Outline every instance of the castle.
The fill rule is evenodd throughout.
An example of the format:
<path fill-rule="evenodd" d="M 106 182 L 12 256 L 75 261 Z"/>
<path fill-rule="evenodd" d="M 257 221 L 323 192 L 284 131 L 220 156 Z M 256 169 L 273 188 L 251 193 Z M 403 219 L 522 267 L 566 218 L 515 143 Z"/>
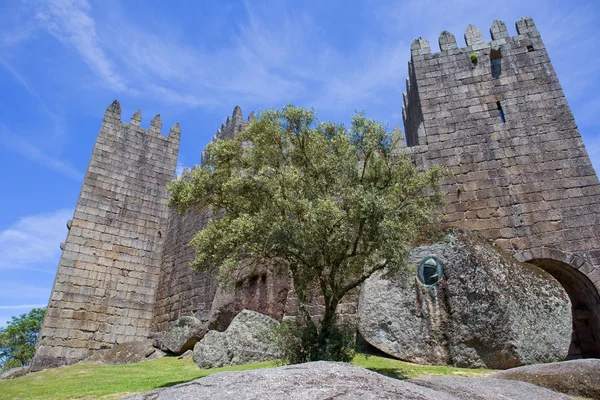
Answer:
<path fill-rule="evenodd" d="M 445 164 L 454 174 L 444 185 L 447 203 L 443 213 L 446 223 L 480 233 L 522 261 L 535 264 L 553 275 L 563 285 L 572 302 L 573 330 L 569 357 L 600 357 L 600 184 L 592 167 L 579 132 L 541 38 L 531 18 L 523 18 L 516 22 L 517 35 L 510 37 L 504 23 L 496 20 L 491 27 L 492 42 L 485 42 L 479 29 L 469 24 L 465 34 L 466 47 L 460 49 L 453 34 L 443 31 L 439 39 L 440 53 L 432 52 L 428 41 L 420 38 L 412 43 L 403 111 L 406 149 L 420 167 Z M 175 174 L 181 128 L 175 123 L 168 136 L 162 135 L 160 115 L 152 119 L 149 130 L 140 127 L 141 113 L 136 111 L 129 123 L 122 122 L 120 105 L 116 100 L 106 110 L 65 243 L 32 368 L 36 370 L 80 361 L 100 349 L 109 348 L 118 343 L 146 339 L 154 332 L 161 332 L 182 315 L 203 316 L 210 312 L 218 288 L 213 275 L 193 272 L 188 265 L 195 255 L 187 243 L 212 217 L 208 213 L 178 215 L 167 208 L 167 185 Z M 261 282 L 255 282 L 247 300 L 251 307 L 279 318 L 284 311 L 287 291 L 275 297 L 261 289 Z M 216 135 L 216 140 L 233 136 L 247 125 L 238 106 Z"/>

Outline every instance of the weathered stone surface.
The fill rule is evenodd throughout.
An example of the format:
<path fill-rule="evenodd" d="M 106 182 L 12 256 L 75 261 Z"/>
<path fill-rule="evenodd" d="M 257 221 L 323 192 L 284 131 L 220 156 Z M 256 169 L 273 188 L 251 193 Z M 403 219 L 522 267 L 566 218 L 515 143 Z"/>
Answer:
<path fill-rule="evenodd" d="M 175 321 L 165 333 L 162 339 L 162 343 L 166 348 L 169 351 L 177 355 L 181 354 L 188 350 L 193 349 L 194 345 L 203 337 L 206 332 L 206 323 L 190 316 L 184 316 Z"/>
<path fill-rule="evenodd" d="M 218 287 L 213 300 L 208 325 L 208 329 L 220 331 L 224 331 L 229 325 L 235 316 L 245 309 L 254 311 L 271 317 L 277 320 L 281 320 L 283 316 L 289 289 L 289 279 L 287 268 L 283 265 L 269 265 L 249 272 L 245 276 L 240 276 L 234 287 L 226 288 Z"/>
<path fill-rule="evenodd" d="M 168 354 L 159 349 L 154 348 L 154 351 L 149 354 L 147 353 L 146 359 L 144 360 L 148 361 L 153 360 L 160 358 L 161 358 L 167 355 Z"/>
<path fill-rule="evenodd" d="M 454 173 L 442 186 L 447 204 L 443 211 L 443 219 L 447 224 L 480 233 L 522 261 L 531 262 L 552 274 L 565 288 L 571 299 L 573 314 L 583 314 L 574 319 L 570 356 L 600 358 L 600 250 L 600 185 L 543 41 L 531 18 L 524 17 L 517 21 L 518 36 L 510 36 L 504 23 L 495 20 L 492 29 L 493 42 L 484 42 L 479 29 L 470 26 L 465 34 L 468 47 L 432 54 L 425 54 L 413 47 L 403 115 L 408 150 L 418 166 L 444 165 Z M 471 61 L 471 52 L 479 59 L 475 66 Z"/>
<path fill-rule="evenodd" d="M 187 350 L 187 351 L 178 357 L 178 359 L 182 359 L 189 358 L 193 356 L 193 350 Z"/>
<path fill-rule="evenodd" d="M 193 353 L 193 361 L 201 368 L 212 368 L 230 365 L 237 365 L 274 359 L 278 358 L 278 351 L 271 338 L 272 331 L 280 324 L 271 318 L 253 311 L 243 310 L 239 315 L 235 317 L 225 332 L 210 331 L 195 345 Z"/>
<path fill-rule="evenodd" d="M 486 240 L 474 234 L 456 230 L 448 230 L 441 242 L 417 247 L 411 252 L 407 271 L 394 276 L 379 274 L 367 280 L 361 290 L 359 304 L 359 331 L 367 342 L 388 354 L 401 359 L 418 363 L 449 364 L 465 367 L 509 368 L 520 365 L 563 360 L 567 354 L 570 341 L 571 319 L 569 298 L 560 284 L 547 273 L 532 265 L 519 263 Z M 431 286 L 426 286 L 417 277 L 417 264 L 433 255 L 443 262 L 443 279 Z"/>
<path fill-rule="evenodd" d="M 149 359 L 159 358 L 161 351 L 153 348 L 152 344 L 152 340 L 145 340 L 141 341 L 128 342 L 119 344 L 110 349 L 95 352 L 93 355 L 85 360 L 87 362 L 91 362 L 98 361 L 106 364 L 113 365 L 136 363 L 147 359 L 147 357 L 155 356 Z"/>
<path fill-rule="evenodd" d="M 10 369 L 2 372 L 0 372 L 0 380 L 5 380 L 17 378 L 26 375 L 30 371 L 28 366 L 22 366 L 24 367 L 19 367 Z"/>
<path fill-rule="evenodd" d="M 562 362 L 525 366 L 511 369 L 492 374 L 491 377 L 502 379 L 522 381 L 527 382 L 559 392 L 575 396 L 594 399 L 600 399 L 600 359 L 583 359 Z"/>
<path fill-rule="evenodd" d="M 411 400 L 457 400 L 461 399 L 478 400 L 482 399 L 491 400 L 568 400 L 566 396 L 530 384 L 496 379 L 451 378 L 447 380 L 440 378 L 411 382 L 394 379 L 350 364 L 327 362 L 314 362 L 303 364 L 250 371 L 219 373 L 187 383 L 138 395 L 131 398 L 136 400 L 199 399 L 246 400 L 254 399 L 277 400 L 323 400 L 327 399 L 352 400 L 400 399 Z"/>
<path fill-rule="evenodd" d="M 140 127 L 141 114 L 134 115 L 132 124 L 121 122 L 121 106 L 116 100 L 106 110 L 85 176 L 62 254 L 32 366 L 33 371 L 49 367 L 74 363 L 86 358 L 94 352 L 121 343 L 147 339 L 153 319 L 153 306 L 159 281 L 161 254 L 164 242 L 161 233 L 167 226 L 167 185 L 174 176 L 180 139 L 178 135 L 166 136 L 161 134 L 157 118 L 153 120 L 150 131 Z"/>
<path fill-rule="evenodd" d="M 450 395 L 457 399 L 470 400 L 487 400 L 496 399 L 501 400 L 508 399 L 547 400 L 570 400 L 570 397 L 552 391 L 538 386 L 522 382 L 512 382 L 508 380 L 484 378 L 474 378 L 443 376 L 441 377 L 427 377 L 409 380 L 408 382 Z"/>
<path fill-rule="evenodd" d="M 330 399 L 378 399 L 393 398 L 426 400 L 430 399 L 443 400 L 452 400 L 454 397 L 409 383 L 387 377 L 363 368 L 341 363 L 323 362 L 313 362 L 304 364 L 257 370 L 214 374 L 204 378 L 180 385 L 139 395 L 132 398 L 137 400 L 196 399 L 248 400 L 253 399 L 317 400 Z"/>
<path fill-rule="evenodd" d="M 154 305 L 154 313 L 153 330 L 160 332 L 167 330 L 173 321 L 177 320 L 182 315 L 192 315 L 202 320 L 208 320 L 211 315 L 212 305 L 218 285 L 214 276 L 210 272 L 197 273 L 190 269 L 189 263 L 194 260 L 194 248 L 188 245 L 194 234 L 205 227 L 213 217 L 211 210 L 199 213 L 189 212 L 182 216 L 172 211 L 168 214 L 168 227 L 164 233 L 164 250 L 161 255 L 161 273 Z M 239 117 L 240 112 L 236 108 L 227 124 L 222 126 L 215 137 L 220 138 L 231 138 L 242 130 L 247 123 Z M 256 286 L 254 290 L 259 298 L 264 297 L 264 288 Z M 232 314 L 226 322 L 218 327 L 223 331 L 236 314 Z M 256 309 L 249 306 L 248 308 L 276 317 L 269 313 L 267 309 Z"/>

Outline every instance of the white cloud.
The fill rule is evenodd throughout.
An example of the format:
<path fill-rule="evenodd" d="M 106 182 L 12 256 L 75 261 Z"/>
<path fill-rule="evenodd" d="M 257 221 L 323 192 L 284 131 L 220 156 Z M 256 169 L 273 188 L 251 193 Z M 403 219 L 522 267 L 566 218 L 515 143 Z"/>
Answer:
<path fill-rule="evenodd" d="M 66 226 L 67 219 L 72 218 L 73 210 L 61 209 L 50 213 L 23 217 L 11 226 L 0 231 L 0 269 L 26 269 L 54 273 L 55 266 L 59 260 L 61 252 L 59 244 L 65 240 L 67 231 Z M 53 270 L 44 270 L 42 266 L 52 265 Z"/>
<path fill-rule="evenodd" d="M 0 288 L 3 288 L 0 292 L 0 304 L 4 303 L 8 300 L 17 298 L 22 299 L 30 299 L 27 301 L 39 301 L 40 299 L 44 299 L 48 297 L 50 293 L 50 287 L 43 287 L 17 282 L 10 280 L 2 279 L 4 280 L 0 280 Z"/>
<path fill-rule="evenodd" d="M 0 306 L 0 309 L 26 309 L 39 308 L 46 307 L 46 304 L 27 304 L 25 305 L 18 305 L 4 306 Z"/>
<path fill-rule="evenodd" d="M 77 181 L 82 181 L 83 174 L 74 167 L 67 161 L 56 158 L 46 154 L 36 146 L 31 143 L 27 140 L 11 131 L 5 126 L 0 123 L 0 145 L 11 150 L 19 153 L 32 161 L 39 163 L 68 177 Z"/>
<path fill-rule="evenodd" d="M 78 52 L 89 68 L 117 90 L 125 92 L 128 88 L 128 83 L 116 71 L 114 64 L 107 56 L 103 49 L 97 36 L 95 22 L 89 14 L 91 7 L 86 0 L 48 0 L 42 9 L 38 11 L 37 17 L 54 37 L 64 43 L 72 45 Z"/>

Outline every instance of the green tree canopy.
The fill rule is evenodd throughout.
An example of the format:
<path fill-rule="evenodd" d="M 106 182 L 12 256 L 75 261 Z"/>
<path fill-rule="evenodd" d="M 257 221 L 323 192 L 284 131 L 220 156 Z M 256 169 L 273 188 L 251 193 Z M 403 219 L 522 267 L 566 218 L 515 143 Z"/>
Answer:
<path fill-rule="evenodd" d="M 240 267 L 261 264 L 270 259 L 285 260 L 289 266 L 304 318 L 312 320 L 304 308 L 315 289 L 323 296 L 325 310 L 319 334 L 324 340 L 334 322 L 336 309 L 343 296 L 378 270 L 403 268 L 411 244 L 431 227 L 442 199 L 439 184 L 446 171 L 438 166 L 423 171 L 416 168 L 409 157 L 396 152 L 400 139 L 391 134 L 379 123 L 359 113 L 354 116 L 349 130 L 342 124 L 317 121 L 314 111 L 288 106 L 280 110 L 266 111 L 233 139 L 218 139 L 206 148 L 206 165 L 192 172 L 191 179 L 176 180 L 171 185 L 170 205 L 182 214 L 189 210 L 211 209 L 220 217 L 214 219 L 202 230 L 196 233 L 191 243 L 197 249 L 193 266 L 199 270 L 214 269 L 222 281 L 235 281 Z"/>
<path fill-rule="evenodd" d="M 0 329 L 0 370 L 5 370 L 28 365 L 35 353 L 35 348 L 45 313 L 45 308 L 34 308 L 29 313 L 11 318 L 6 327 Z"/>

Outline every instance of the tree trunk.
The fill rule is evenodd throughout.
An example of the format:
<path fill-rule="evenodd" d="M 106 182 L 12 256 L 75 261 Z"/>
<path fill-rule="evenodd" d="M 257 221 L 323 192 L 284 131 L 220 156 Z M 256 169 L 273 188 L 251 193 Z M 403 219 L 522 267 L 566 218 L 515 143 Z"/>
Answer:
<path fill-rule="evenodd" d="M 336 312 L 339 301 L 331 299 L 325 302 L 325 312 L 323 316 L 321 327 L 321 331 L 319 337 L 321 343 L 324 344 L 329 337 L 334 326 L 336 318 Z"/>

